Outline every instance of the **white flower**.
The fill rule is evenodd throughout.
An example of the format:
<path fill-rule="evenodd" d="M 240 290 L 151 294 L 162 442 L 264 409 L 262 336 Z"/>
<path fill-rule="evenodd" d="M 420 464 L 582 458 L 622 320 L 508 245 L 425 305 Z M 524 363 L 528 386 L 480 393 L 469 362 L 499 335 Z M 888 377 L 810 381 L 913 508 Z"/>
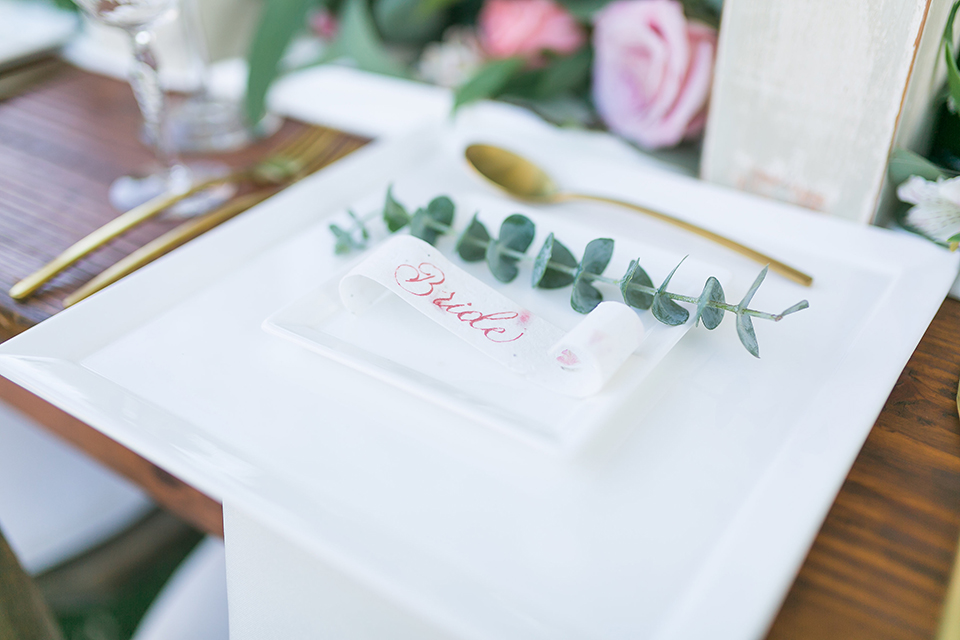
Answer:
<path fill-rule="evenodd" d="M 432 42 L 426 46 L 418 63 L 419 76 L 424 80 L 440 86 L 452 88 L 460 85 L 474 75 L 484 61 L 484 57 L 476 35 L 472 29 L 454 26 L 445 31 L 441 42 Z"/>
<path fill-rule="evenodd" d="M 904 224 L 930 238 L 944 243 L 951 237 L 960 233 L 960 177 L 949 179 L 939 179 L 935 182 L 926 180 L 917 176 L 912 176 L 898 187 L 897 194 L 900 200 L 915 205 L 909 209 L 905 215 Z"/>

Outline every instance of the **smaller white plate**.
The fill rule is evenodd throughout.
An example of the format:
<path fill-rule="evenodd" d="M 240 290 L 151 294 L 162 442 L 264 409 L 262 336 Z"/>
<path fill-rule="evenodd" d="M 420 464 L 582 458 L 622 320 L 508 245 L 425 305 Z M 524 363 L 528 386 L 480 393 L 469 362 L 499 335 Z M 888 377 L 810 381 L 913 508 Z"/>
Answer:
<path fill-rule="evenodd" d="M 645 330 L 645 340 L 601 392 L 587 398 L 573 398 L 549 390 L 504 367 L 433 322 L 395 296 L 383 296 L 370 311 L 356 317 L 341 303 L 338 288 L 346 269 L 325 280 L 321 286 L 266 319 L 263 329 L 441 406 L 547 449 L 568 450 L 598 428 L 646 378 L 693 324 L 670 327 L 657 322 L 649 311 L 639 311 Z M 466 263 L 455 255 L 454 240 L 470 220 L 469 212 L 481 211 L 479 218 L 494 238 L 504 217 L 518 210 L 517 204 L 478 195 L 458 198 L 454 233 L 439 240 L 437 246 L 465 271 L 567 332 L 585 317 L 570 308 L 571 287 L 546 291 L 530 287 L 530 264 L 524 264 L 517 279 L 506 285 L 495 280 L 484 262 Z M 638 258 L 657 286 L 684 257 L 629 240 L 615 238 L 615 254 L 603 275 L 615 278 L 624 275 L 631 259 Z M 526 255 L 534 257 L 550 231 L 578 257 L 594 235 L 588 229 L 522 210 L 537 225 L 537 235 Z M 669 290 L 697 296 L 711 274 L 724 281 L 725 271 L 687 258 L 670 283 Z M 599 284 L 606 300 L 623 300 L 615 285 Z M 383 193 L 371 197 L 382 203 Z M 366 198 L 355 209 L 363 211 Z M 344 216 L 342 226 L 351 224 Z"/>

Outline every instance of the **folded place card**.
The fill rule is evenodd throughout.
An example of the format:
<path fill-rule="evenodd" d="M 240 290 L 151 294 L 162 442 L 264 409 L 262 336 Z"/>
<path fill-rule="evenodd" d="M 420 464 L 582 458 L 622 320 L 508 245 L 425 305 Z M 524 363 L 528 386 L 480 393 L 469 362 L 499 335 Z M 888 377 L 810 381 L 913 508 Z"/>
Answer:
<path fill-rule="evenodd" d="M 511 370 L 556 392 L 578 397 L 584 397 L 598 392 L 642 342 L 644 328 L 635 311 L 624 304 L 615 302 L 602 303 L 569 332 L 565 332 L 475 278 L 454 264 L 428 243 L 411 236 L 397 236 L 382 245 L 341 280 L 339 290 L 343 305 L 357 316 L 371 308 L 385 291 L 391 292 L 445 329 Z"/>

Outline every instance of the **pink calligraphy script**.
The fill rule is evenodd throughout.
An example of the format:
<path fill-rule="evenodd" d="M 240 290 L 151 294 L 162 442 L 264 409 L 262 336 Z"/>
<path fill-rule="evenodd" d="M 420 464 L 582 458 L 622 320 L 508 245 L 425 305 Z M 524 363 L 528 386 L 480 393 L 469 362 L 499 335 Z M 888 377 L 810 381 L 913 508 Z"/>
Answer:
<path fill-rule="evenodd" d="M 487 313 L 472 308 L 473 302 L 455 302 L 456 291 L 437 290 L 438 287 L 446 282 L 446 276 L 439 267 L 424 261 L 417 266 L 402 264 L 395 269 L 395 280 L 401 289 L 415 296 L 422 297 L 434 296 L 431 302 L 439 309 L 454 316 L 471 328 L 480 331 L 489 340 L 496 343 L 507 343 L 515 341 L 524 335 L 523 331 L 510 339 L 501 339 L 511 331 L 504 324 L 521 316 L 518 312 L 506 311 Z"/>

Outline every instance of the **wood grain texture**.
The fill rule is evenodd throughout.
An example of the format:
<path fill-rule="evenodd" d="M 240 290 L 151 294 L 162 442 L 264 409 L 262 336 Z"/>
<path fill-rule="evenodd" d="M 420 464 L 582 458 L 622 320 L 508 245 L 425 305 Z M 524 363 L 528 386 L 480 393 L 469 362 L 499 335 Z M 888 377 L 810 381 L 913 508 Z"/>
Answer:
<path fill-rule="evenodd" d="M 924 640 L 934 638 L 960 531 L 960 430 L 955 399 L 960 368 L 960 302 L 947 299 L 907 364 L 848 476 L 768 636 L 768 640 Z"/>

